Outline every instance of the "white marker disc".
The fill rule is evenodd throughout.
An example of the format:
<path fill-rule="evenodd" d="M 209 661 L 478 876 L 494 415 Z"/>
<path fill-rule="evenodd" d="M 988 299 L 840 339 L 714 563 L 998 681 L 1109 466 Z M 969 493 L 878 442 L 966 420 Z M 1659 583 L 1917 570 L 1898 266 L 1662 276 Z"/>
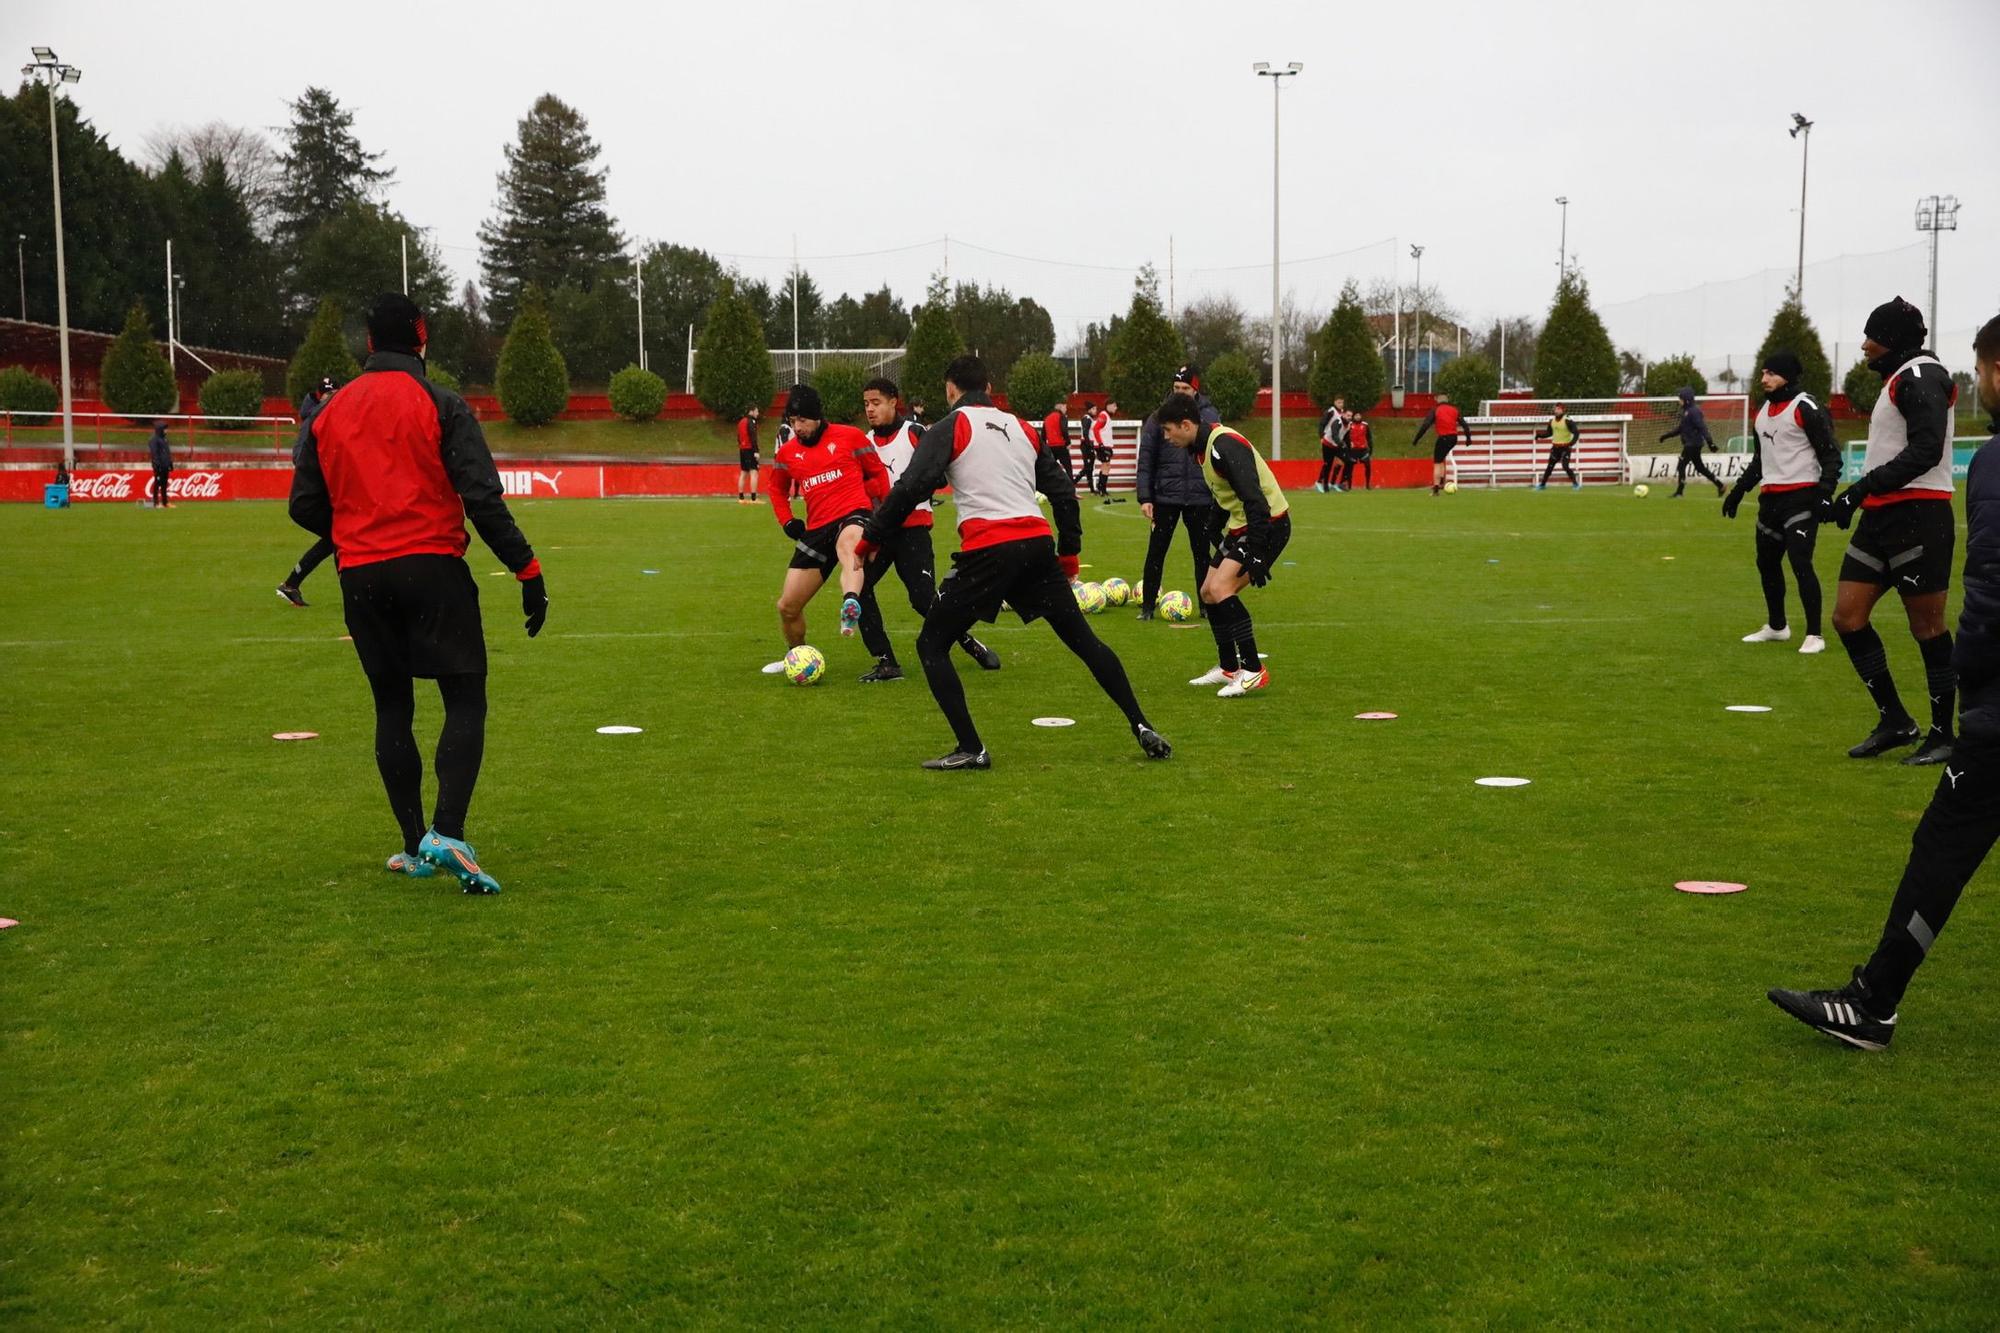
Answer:
<path fill-rule="evenodd" d="M 273 733 L 272 738 L 279 741 L 300 741 L 318 738 L 318 733 L 307 731 L 297 731 L 295 732 L 287 732 Z"/>
<path fill-rule="evenodd" d="M 1772 711 L 1771 707 L 1758 705 L 1729 705 L 1725 707 L 1726 711 L 1741 713 L 1766 713 Z"/>
<path fill-rule="evenodd" d="M 1510 788 L 1529 785 L 1531 780 L 1525 778 L 1497 776 L 1495 777 L 1483 777 L 1475 780 L 1477 785 L 1488 787 Z"/>
<path fill-rule="evenodd" d="M 639 734 L 644 730 L 640 727 L 625 725 L 609 725 L 596 728 L 597 734 L 612 735 L 624 735 Z"/>
<path fill-rule="evenodd" d="M 1052 728 L 1067 727 L 1075 725 L 1075 719 L 1051 716 L 1049 717 L 1039 717 L 1032 719 L 1032 724 L 1039 727 L 1047 727 Z"/>

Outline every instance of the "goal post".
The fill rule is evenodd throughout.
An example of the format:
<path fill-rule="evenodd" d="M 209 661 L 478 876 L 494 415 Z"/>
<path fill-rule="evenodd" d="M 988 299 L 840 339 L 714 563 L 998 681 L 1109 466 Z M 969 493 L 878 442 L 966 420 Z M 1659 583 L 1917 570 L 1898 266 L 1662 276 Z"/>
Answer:
<path fill-rule="evenodd" d="M 1678 448 L 1679 441 L 1661 442 L 1659 437 L 1678 424 L 1681 409 L 1678 396 L 1656 397 L 1583 398 L 1563 400 L 1547 398 L 1504 398 L 1483 401 L 1481 408 L 1482 417 L 1526 416 L 1546 419 L 1559 401 L 1573 417 L 1624 415 L 1630 418 L 1627 447 L 1634 454 L 1670 452 Z M 1712 437 L 1720 450 L 1747 453 L 1752 450 L 1749 396 L 1745 394 L 1700 394 L 1694 399 L 1703 411 Z"/>

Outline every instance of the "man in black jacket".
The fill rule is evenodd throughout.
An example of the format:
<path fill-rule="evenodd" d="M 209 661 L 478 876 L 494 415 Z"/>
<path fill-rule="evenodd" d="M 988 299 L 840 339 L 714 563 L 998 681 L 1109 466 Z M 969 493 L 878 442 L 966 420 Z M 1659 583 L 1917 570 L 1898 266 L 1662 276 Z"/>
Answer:
<path fill-rule="evenodd" d="M 296 608 L 305 608 L 308 604 L 302 599 L 301 584 L 318 566 L 334 553 L 333 542 L 327 537 L 320 537 L 301 557 L 289 574 L 276 589 L 277 595 Z M 301 427 L 306 427 L 337 387 L 331 377 L 324 377 L 307 394 L 301 406 L 300 419 Z"/>
<path fill-rule="evenodd" d="M 1893 1039 L 1901 997 L 1945 925 L 1965 885 L 2000 836 L 2000 317 L 1994 318 L 1975 335 L 1976 385 L 1982 406 L 1993 416 L 1994 434 L 1972 458 L 1966 482 L 1966 558 L 1963 572 L 1964 598 L 1954 659 L 1963 689 L 1959 738 L 1912 839 L 1911 852 L 1874 954 L 1843 988 L 1816 991 L 1770 990 L 1770 1001 L 1801 1021 L 1856 1048 L 1880 1050 Z"/>
<path fill-rule="evenodd" d="M 1692 387 L 1684 387 L 1677 392 L 1682 411 L 1676 425 L 1660 437 L 1660 443 L 1670 439 L 1679 439 L 1681 452 L 1677 464 L 1677 487 L 1671 498 L 1680 498 L 1683 493 L 1690 467 L 1715 485 L 1718 497 L 1724 494 L 1725 488 L 1719 478 L 1707 468 L 1702 456 L 1704 447 L 1712 452 L 1718 449 L 1707 425 L 1704 413 L 1696 401 Z"/>
<path fill-rule="evenodd" d="M 172 454 L 168 439 L 166 421 L 156 420 L 148 444 L 149 461 L 154 474 L 153 489 L 153 503 L 156 508 L 170 507 L 170 480 L 172 468 Z"/>
<path fill-rule="evenodd" d="M 1142 606 L 1137 618 L 1143 621 L 1154 619 L 1167 554 L 1171 546 L 1176 524 L 1184 524 L 1193 561 L 1193 588 L 1198 592 L 1210 564 L 1209 516 L 1215 504 L 1198 462 L 1188 450 L 1174 447 L 1164 440 L 1156 414 L 1149 414 L 1142 426 L 1137 462 L 1137 499 L 1151 526 L 1142 584 Z M 1202 426 L 1220 425 L 1220 414 L 1199 387 L 1199 367 L 1187 363 L 1176 370 L 1171 392 L 1192 396 L 1200 410 Z M 1206 609 L 1197 601 L 1198 613 L 1206 617 Z"/>

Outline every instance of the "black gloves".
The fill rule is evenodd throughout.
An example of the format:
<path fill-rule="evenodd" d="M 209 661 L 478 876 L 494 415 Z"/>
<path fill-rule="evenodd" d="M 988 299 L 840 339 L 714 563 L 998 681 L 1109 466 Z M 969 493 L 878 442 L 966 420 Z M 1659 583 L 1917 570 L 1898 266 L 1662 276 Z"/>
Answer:
<path fill-rule="evenodd" d="M 1743 491 L 1738 488 L 1731 490 L 1723 502 L 1721 510 L 1723 517 L 1733 520 L 1737 515 L 1741 503 L 1744 497 Z"/>
<path fill-rule="evenodd" d="M 522 606 L 527 636 L 534 638 L 545 625 L 549 602 L 543 576 L 538 573 L 530 579 L 521 580 Z"/>
<path fill-rule="evenodd" d="M 1244 570 L 1252 585 L 1260 588 L 1266 585 L 1270 576 L 1270 556 L 1264 551 L 1245 552 Z"/>
<path fill-rule="evenodd" d="M 1855 511 L 1860 505 L 1866 494 L 1858 484 L 1849 488 L 1823 506 L 1821 522 L 1832 522 L 1844 531 L 1850 526 Z"/>
<path fill-rule="evenodd" d="M 794 517 L 783 524 L 782 529 L 785 535 L 793 541 L 801 540 L 806 531 L 806 526 L 803 520 Z"/>

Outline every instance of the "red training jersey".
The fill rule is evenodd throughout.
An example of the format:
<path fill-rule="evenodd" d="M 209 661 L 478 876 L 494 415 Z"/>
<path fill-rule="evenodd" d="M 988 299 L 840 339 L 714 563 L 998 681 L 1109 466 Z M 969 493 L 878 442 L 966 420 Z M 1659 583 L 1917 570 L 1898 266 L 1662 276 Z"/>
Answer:
<path fill-rule="evenodd" d="M 749 417 L 745 416 L 739 419 L 737 431 L 739 450 L 756 451 L 757 443 L 754 426 Z"/>
<path fill-rule="evenodd" d="M 1357 419 L 1349 424 L 1349 432 L 1350 448 L 1356 452 L 1366 452 L 1370 446 L 1370 428 L 1365 421 Z"/>
<path fill-rule="evenodd" d="M 1438 404 L 1435 410 L 1435 430 L 1440 435 L 1458 436 L 1462 431 L 1462 419 L 1460 411 L 1455 404 Z"/>
<path fill-rule="evenodd" d="M 310 427 L 333 510 L 333 538 L 342 570 L 419 553 L 462 557 L 468 548 L 464 506 L 446 471 L 441 449 L 442 430 L 437 403 L 414 374 L 379 372 L 357 376 L 313 416 Z"/>
<path fill-rule="evenodd" d="M 781 525 L 796 517 L 790 497 L 796 493 L 805 499 L 807 527 L 817 529 L 853 513 L 865 513 L 891 489 L 891 479 L 868 435 L 855 427 L 827 422 L 812 445 L 795 436 L 778 445 L 770 471 L 768 490 L 773 509 Z"/>

